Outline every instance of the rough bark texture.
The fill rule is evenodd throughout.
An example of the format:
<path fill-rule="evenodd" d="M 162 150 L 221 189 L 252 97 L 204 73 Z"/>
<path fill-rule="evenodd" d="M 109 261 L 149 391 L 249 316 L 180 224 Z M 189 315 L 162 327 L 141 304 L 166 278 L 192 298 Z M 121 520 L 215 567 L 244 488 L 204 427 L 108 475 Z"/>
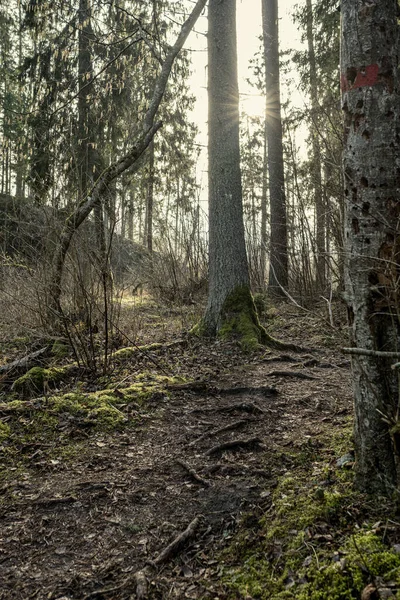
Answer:
<path fill-rule="evenodd" d="M 209 4 L 208 69 L 209 115 L 208 119 L 209 135 L 209 288 L 208 303 L 203 323 L 204 331 L 211 336 L 219 332 L 226 319 L 225 305 L 228 298 L 232 297 L 237 289 L 249 289 L 249 277 L 244 234 L 239 142 L 239 112 L 237 70 L 236 25 L 236 0 L 211 0 Z M 248 291 L 248 298 L 252 304 L 251 296 Z M 238 306 L 238 313 L 243 308 Z"/>
<path fill-rule="evenodd" d="M 345 118 L 345 147 L 344 154 L 345 200 L 346 284 L 353 346 L 361 349 L 381 351 L 398 351 L 400 346 L 398 309 L 399 245 L 399 228 L 400 206 L 397 189 L 400 182 L 399 157 L 399 109 L 397 71 L 398 66 L 397 45 L 398 30 L 397 19 L 397 0 L 342 0 L 342 27 L 341 72 L 342 102 Z M 359 487 L 366 492 L 392 494 L 396 486 L 397 440 L 396 426 L 399 396 L 397 372 L 390 368 L 390 359 L 373 355 L 352 355 L 355 405 L 356 480 Z"/>
<path fill-rule="evenodd" d="M 266 85 L 267 107 L 266 113 L 267 125 L 268 159 L 270 206 L 270 253 L 269 290 L 278 295 L 284 295 L 280 286 L 287 287 L 288 283 L 287 221 L 286 216 L 286 205 L 283 156 L 282 129 L 280 94 L 279 63 L 278 16 L 277 0 L 262 0 L 263 33 L 266 74 Z"/>

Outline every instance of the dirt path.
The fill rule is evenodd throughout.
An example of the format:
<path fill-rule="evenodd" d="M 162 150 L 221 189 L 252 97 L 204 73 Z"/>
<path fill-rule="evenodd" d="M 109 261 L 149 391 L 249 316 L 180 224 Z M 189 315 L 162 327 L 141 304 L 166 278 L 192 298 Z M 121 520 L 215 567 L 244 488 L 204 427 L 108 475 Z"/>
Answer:
<path fill-rule="evenodd" d="M 291 453 L 315 445 L 326 428 L 340 427 L 351 412 L 351 396 L 349 366 L 338 351 L 326 350 L 311 355 L 283 356 L 278 353 L 259 354 L 249 362 L 231 346 L 202 345 L 202 375 L 209 359 L 208 380 L 211 386 L 204 392 L 189 389 L 173 390 L 169 396 L 155 396 L 142 412 L 135 428 L 121 433 L 97 435 L 87 440 L 81 454 L 67 461 L 37 460 L 33 467 L 17 474 L 2 487 L 3 503 L 0 514 L 0 599 L 5 600 L 135 599 L 137 591 L 135 573 L 151 561 L 199 515 L 200 523 L 194 535 L 175 557 L 156 567 L 148 566 L 148 598 L 224 598 L 223 592 L 211 593 L 220 571 L 215 555 L 233 535 L 238 521 L 245 513 L 258 515 L 269 507 L 271 493 L 280 475 L 291 468 Z M 223 443 L 237 443 L 233 447 L 216 448 Z M 173 358 L 179 363 L 179 349 Z"/>

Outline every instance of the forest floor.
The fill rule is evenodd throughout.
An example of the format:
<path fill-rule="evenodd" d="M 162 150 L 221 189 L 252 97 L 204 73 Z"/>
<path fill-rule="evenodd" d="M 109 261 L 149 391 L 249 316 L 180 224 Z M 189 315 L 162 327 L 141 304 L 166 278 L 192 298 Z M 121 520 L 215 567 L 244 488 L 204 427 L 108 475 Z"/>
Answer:
<path fill-rule="evenodd" d="M 0 438 L 0 600 L 125 600 L 137 598 L 169 599 L 314 598 L 310 590 L 318 588 L 320 573 L 328 573 L 332 563 L 350 591 L 316 598 L 357 598 L 363 589 L 364 599 L 396 596 L 398 572 L 385 577 L 384 585 L 388 595 L 380 595 L 383 574 L 370 565 L 359 538 L 357 568 L 347 567 L 344 560 L 352 561 L 347 539 L 356 531 L 372 534 L 378 545 L 383 540 L 392 570 L 398 568 L 397 543 L 399 525 L 393 517 L 393 506 L 380 501 L 379 505 L 352 492 L 351 428 L 352 396 L 349 360 L 340 351 L 346 340 L 345 326 L 332 329 L 321 312 L 304 313 L 284 303 L 270 310 L 266 325 L 277 338 L 308 348 L 303 352 L 278 352 L 264 348 L 250 355 L 242 353 L 236 343 L 195 339 L 183 333 L 196 316 L 192 309 L 167 309 L 152 303 L 139 305 L 134 299 L 123 306 L 120 328 L 133 330 L 128 334 L 141 342 L 161 344 L 130 355 L 126 361 L 115 362 L 111 375 L 83 379 L 78 373 L 50 393 L 68 400 L 78 390 L 81 397 L 107 389 L 120 420 L 104 429 L 78 410 L 68 412 L 66 400 L 57 413 L 48 392 L 21 398 L 4 386 L 0 406 L 4 438 Z M 144 398 L 132 399 L 125 391 L 139 381 L 158 381 L 163 382 Z M 11 337 L 3 342 L 4 361 L 13 359 L 22 349 Z M 43 417 L 47 409 L 52 414 L 48 422 Z M 331 561 L 322 568 L 322 559 Z"/>

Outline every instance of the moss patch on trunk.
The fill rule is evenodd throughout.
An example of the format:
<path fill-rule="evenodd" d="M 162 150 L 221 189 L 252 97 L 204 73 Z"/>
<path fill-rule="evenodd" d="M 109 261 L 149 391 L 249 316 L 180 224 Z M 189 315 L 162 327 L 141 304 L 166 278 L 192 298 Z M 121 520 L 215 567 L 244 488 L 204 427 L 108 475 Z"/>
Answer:
<path fill-rule="evenodd" d="M 242 285 L 235 288 L 228 296 L 225 301 L 221 310 L 220 318 L 220 322 L 216 333 L 219 338 L 226 340 L 236 338 L 244 351 L 249 352 L 256 350 L 260 345 L 264 345 L 277 349 L 298 351 L 300 348 L 292 344 L 283 343 L 269 335 L 260 322 L 252 294 L 248 286 Z M 207 335 L 209 332 L 203 319 L 190 332 L 195 335 Z"/>

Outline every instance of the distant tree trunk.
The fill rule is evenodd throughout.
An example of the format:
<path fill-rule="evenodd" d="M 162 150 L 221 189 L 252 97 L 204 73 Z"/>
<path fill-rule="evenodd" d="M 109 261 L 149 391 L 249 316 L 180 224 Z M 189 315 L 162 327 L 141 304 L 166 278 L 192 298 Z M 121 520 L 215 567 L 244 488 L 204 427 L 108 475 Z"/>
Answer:
<path fill-rule="evenodd" d="M 325 239 L 326 219 L 322 185 L 321 162 L 321 151 L 319 139 L 318 122 L 318 91 L 316 62 L 314 46 L 312 0 L 307 0 L 307 26 L 308 58 L 310 78 L 311 114 L 311 134 L 313 159 L 312 174 L 314 190 L 316 237 L 315 249 L 316 259 L 315 263 L 317 290 L 324 292 L 326 285 L 326 263 L 325 256 L 326 252 Z"/>
<path fill-rule="evenodd" d="M 147 248 L 151 256 L 153 252 L 153 215 L 154 193 L 154 179 L 155 175 L 154 164 L 154 142 L 151 142 L 149 149 L 148 176 L 146 190 L 146 207 L 145 230 L 145 237 L 144 244 Z"/>
<path fill-rule="evenodd" d="M 372 352 L 371 356 L 352 354 L 355 406 L 356 483 L 364 492 L 393 494 L 399 480 L 396 471 L 400 452 L 398 411 L 399 403 L 399 371 L 390 367 L 395 360 L 374 355 L 374 351 L 400 352 L 399 298 L 400 252 L 400 207 L 398 195 L 400 172 L 398 56 L 398 11 L 397 0 L 362 1 L 342 0 L 342 27 L 341 72 L 342 102 L 345 118 L 344 174 L 345 178 L 345 223 L 346 289 L 350 319 L 352 344 L 355 348 Z"/>
<path fill-rule="evenodd" d="M 132 191 L 130 191 L 129 194 L 128 204 L 127 208 L 128 232 L 128 239 L 133 242 L 134 232 L 134 196 Z"/>
<path fill-rule="evenodd" d="M 263 33 L 265 64 L 266 72 L 267 124 L 268 160 L 270 207 L 270 264 L 268 289 L 273 293 L 279 295 L 284 294 L 279 286 L 288 287 L 288 263 L 286 207 L 283 154 L 282 129 L 280 94 L 279 59 L 278 16 L 277 0 L 262 0 Z"/>
<path fill-rule="evenodd" d="M 261 266 L 262 288 L 265 291 L 266 275 L 267 240 L 267 207 L 268 179 L 267 175 L 268 163 L 267 140 L 267 125 L 265 120 L 264 130 L 263 151 L 263 165 L 262 184 L 261 207 Z"/>

